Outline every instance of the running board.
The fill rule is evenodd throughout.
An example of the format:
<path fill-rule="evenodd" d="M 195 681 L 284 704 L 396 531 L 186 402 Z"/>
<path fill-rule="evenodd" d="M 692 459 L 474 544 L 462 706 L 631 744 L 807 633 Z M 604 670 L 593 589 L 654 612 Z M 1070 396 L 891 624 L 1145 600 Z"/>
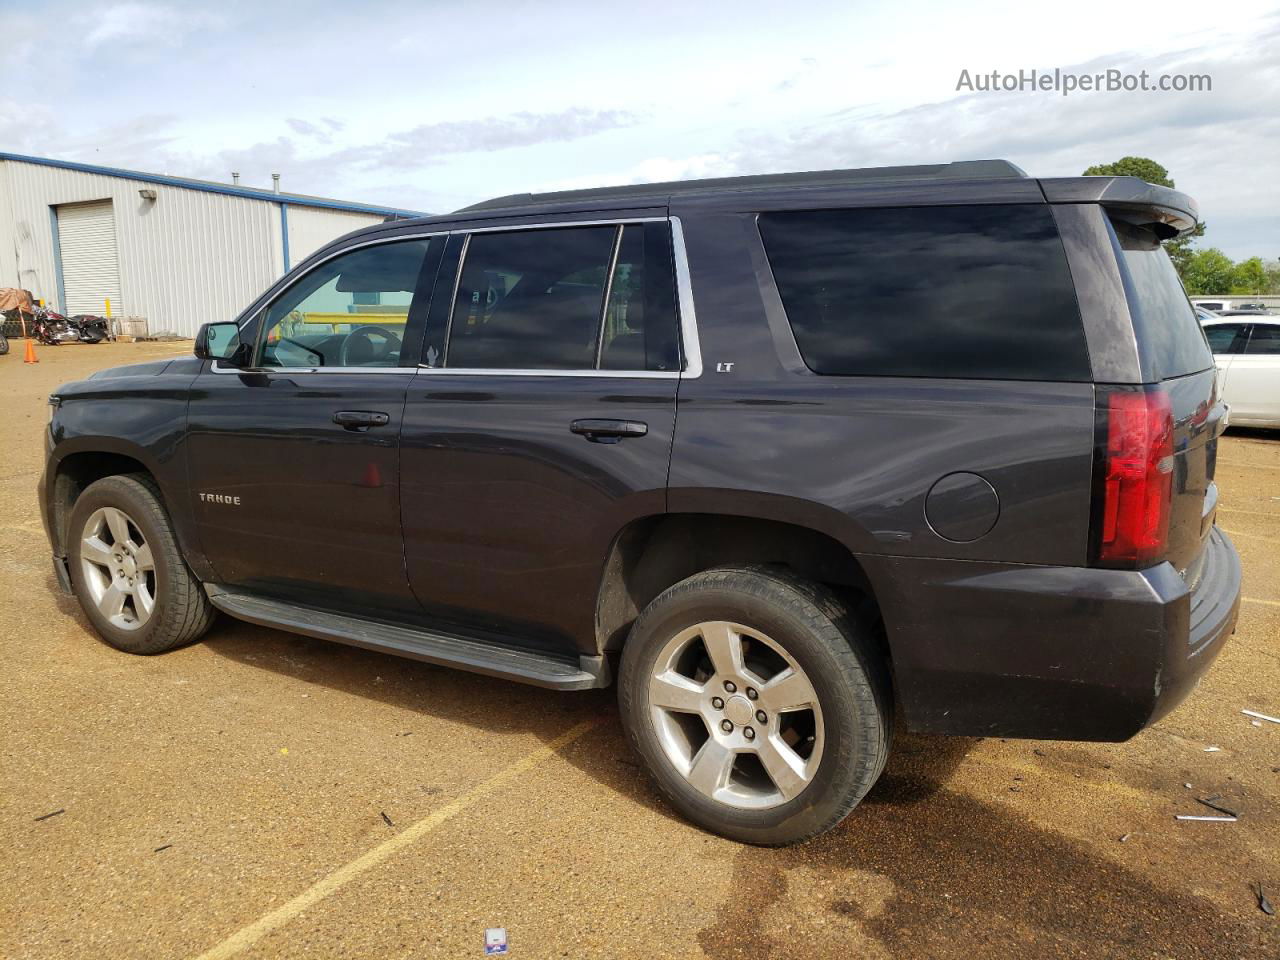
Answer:
<path fill-rule="evenodd" d="M 578 690 L 605 687 L 612 681 L 608 661 L 603 657 L 579 656 L 577 663 L 568 658 L 492 643 L 431 629 L 398 626 L 236 592 L 207 583 L 205 589 L 213 606 L 235 618 L 312 637 L 557 690 Z"/>

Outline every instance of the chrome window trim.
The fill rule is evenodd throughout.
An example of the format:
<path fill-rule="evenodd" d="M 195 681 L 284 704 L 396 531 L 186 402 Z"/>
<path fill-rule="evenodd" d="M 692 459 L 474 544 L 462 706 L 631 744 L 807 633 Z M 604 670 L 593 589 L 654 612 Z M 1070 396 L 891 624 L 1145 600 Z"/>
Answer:
<path fill-rule="evenodd" d="M 296 367 L 280 366 L 258 367 L 223 367 L 220 360 L 215 359 L 211 364 L 209 372 L 217 374 L 286 374 L 291 375 L 303 373 L 336 374 L 416 374 L 418 367 L 366 367 L 360 366 L 336 367 Z"/>
<path fill-rule="evenodd" d="M 681 219 L 672 215 L 669 219 L 671 225 L 681 339 L 685 351 L 683 377 L 694 380 L 702 376 L 703 368 L 688 258 Z"/>
<path fill-rule="evenodd" d="M 516 223 L 494 226 L 464 227 L 455 228 L 451 233 L 468 234 L 492 232 L 509 232 L 521 230 L 584 227 L 616 226 L 631 223 L 662 222 L 670 218 L 662 216 L 616 218 L 607 216 L 597 220 L 549 221 L 530 223 Z"/>
<path fill-rule="evenodd" d="M 419 367 L 416 372 L 420 375 L 439 376 L 497 376 L 520 377 L 595 377 L 637 379 L 680 379 L 682 375 L 679 371 L 645 371 L 579 369 L 547 369 Z"/>

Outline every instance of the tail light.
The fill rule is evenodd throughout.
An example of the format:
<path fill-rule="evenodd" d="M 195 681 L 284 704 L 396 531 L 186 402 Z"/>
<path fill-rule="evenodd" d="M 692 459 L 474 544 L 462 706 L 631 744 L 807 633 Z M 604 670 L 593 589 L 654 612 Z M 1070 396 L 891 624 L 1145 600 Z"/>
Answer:
<path fill-rule="evenodd" d="M 1137 389 L 1099 388 L 1098 405 L 1100 414 L 1092 525 L 1093 552 L 1096 566 L 1141 569 L 1162 561 L 1167 548 L 1173 475 L 1173 420 L 1169 396 L 1161 389 Z"/>

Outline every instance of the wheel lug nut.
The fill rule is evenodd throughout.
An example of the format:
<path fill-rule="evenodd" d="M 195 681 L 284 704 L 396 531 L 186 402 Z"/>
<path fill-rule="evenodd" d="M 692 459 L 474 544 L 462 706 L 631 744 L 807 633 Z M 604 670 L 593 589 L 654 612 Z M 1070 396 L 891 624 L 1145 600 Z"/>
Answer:
<path fill-rule="evenodd" d="M 718 710 L 723 709 L 724 705 L 723 699 L 719 697 L 713 697 L 711 702 L 714 708 Z"/>
<path fill-rule="evenodd" d="M 762 710 L 758 710 L 756 713 L 756 718 L 759 723 L 763 724 L 767 723 L 767 717 L 766 713 Z"/>
<path fill-rule="evenodd" d="M 751 687 L 746 688 L 746 694 L 749 700 L 754 700 L 758 699 L 758 693 L 755 688 Z"/>
<path fill-rule="evenodd" d="M 720 725 L 722 730 L 726 733 L 731 733 L 733 730 L 733 726 L 732 722 L 726 719 L 722 721 Z"/>
<path fill-rule="evenodd" d="M 736 692 L 736 685 L 731 681 L 725 681 L 724 686 L 725 690 L 729 693 L 733 693 Z"/>
<path fill-rule="evenodd" d="M 755 730 L 751 727 L 745 727 L 743 731 L 744 736 L 748 740 L 753 740 L 755 736 Z"/>

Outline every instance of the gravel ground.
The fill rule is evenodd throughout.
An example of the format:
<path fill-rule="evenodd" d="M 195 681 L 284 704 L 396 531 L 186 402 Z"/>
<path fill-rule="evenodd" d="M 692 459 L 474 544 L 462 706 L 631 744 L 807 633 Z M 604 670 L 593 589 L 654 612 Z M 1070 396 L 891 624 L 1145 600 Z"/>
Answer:
<path fill-rule="evenodd" d="M 1231 433 L 1219 452 L 1220 524 L 1231 531 L 1244 560 L 1245 595 L 1238 632 L 1200 688 L 1171 716 L 1125 745 L 900 737 L 884 778 L 842 827 L 808 845 L 776 851 L 744 847 L 698 832 L 665 809 L 623 743 L 610 692 L 559 695 L 220 619 L 204 643 L 160 657 L 130 658 L 97 641 L 73 601 L 57 593 L 34 500 L 49 391 L 94 369 L 186 351 L 185 343 L 41 347 L 39 366 L 24 366 L 18 342 L 0 362 L 0 403 L 7 419 L 0 477 L 0 645 L 3 791 L 0 795 L 0 955 L 13 958 L 240 957 L 481 957 L 485 927 L 507 927 L 513 957 L 1123 957 L 1280 957 L 1280 918 L 1264 915 L 1250 886 L 1259 882 L 1280 906 L 1280 725 L 1252 726 L 1242 707 L 1280 716 L 1280 434 Z M 1236 823 L 1175 822 L 1175 813 L 1209 813 L 1193 799 L 1215 793 L 1243 815 Z"/>

